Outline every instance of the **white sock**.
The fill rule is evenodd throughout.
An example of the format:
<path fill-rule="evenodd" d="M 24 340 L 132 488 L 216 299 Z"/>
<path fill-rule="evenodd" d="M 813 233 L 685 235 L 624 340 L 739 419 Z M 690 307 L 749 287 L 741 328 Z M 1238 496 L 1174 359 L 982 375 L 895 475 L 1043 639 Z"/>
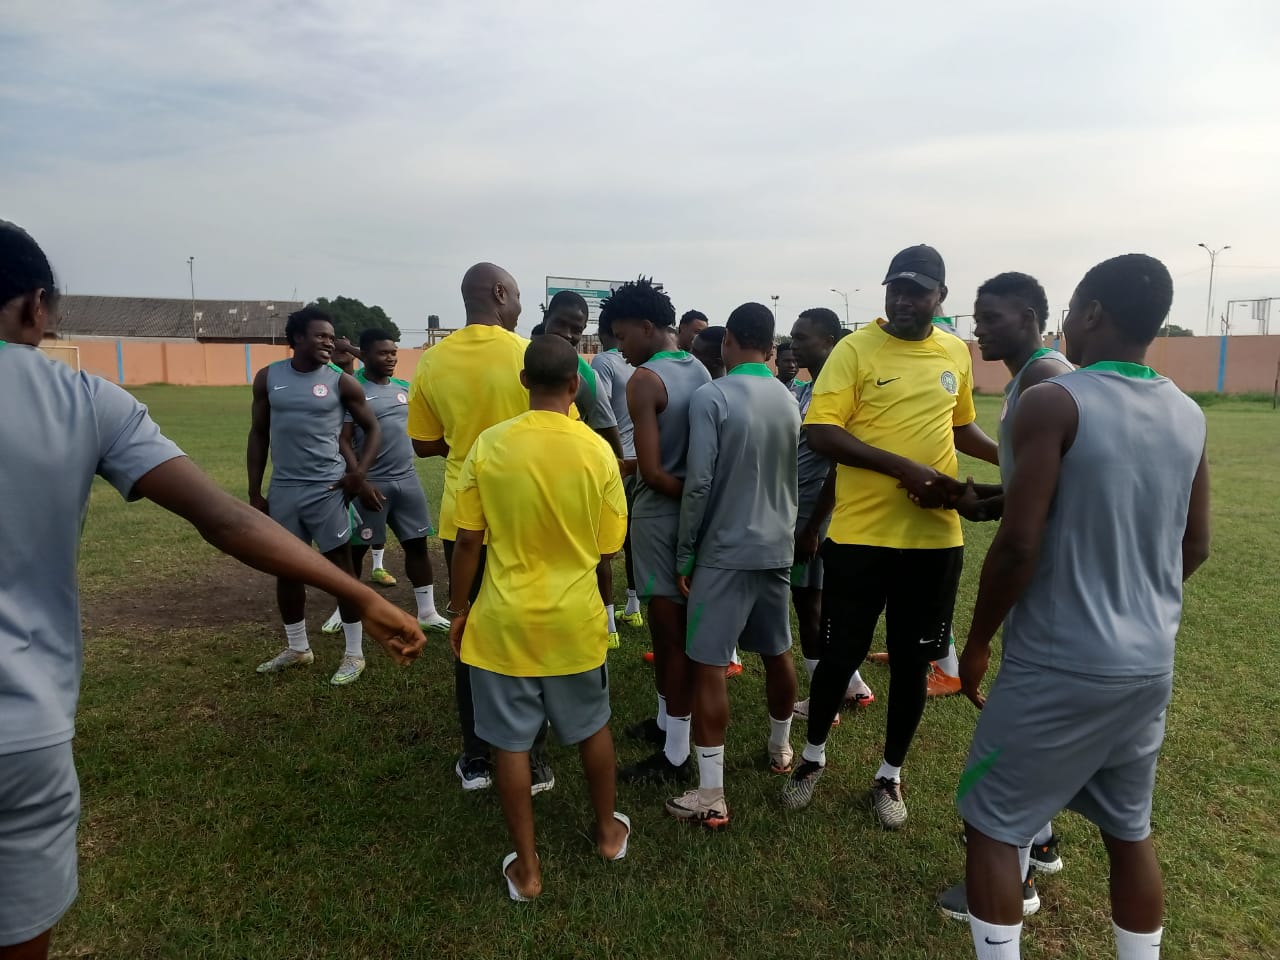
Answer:
<path fill-rule="evenodd" d="M 371 550 L 372 558 L 372 565 L 373 569 L 380 569 L 384 568 L 384 559 L 385 549 L 374 548 Z"/>
<path fill-rule="evenodd" d="M 699 789 L 705 791 L 723 791 L 724 783 L 724 745 L 712 747 L 696 746 L 699 776 Z"/>
<path fill-rule="evenodd" d="M 668 724 L 667 702 L 665 697 L 661 694 L 657 694 L 658 703 L 656 719 L 657 725 L 660 730 L 664 732 L 667 730 Z"/>
<path fill-rule="evenodd" d="M 741 665 L 739 653 L 736 646 L 732 655 L 731 663 L 735 665 Z"/>
<path fill-rule="evenodd" d="M 671 763 L 678 766 L 686 761 L 690 754 L 691 716 L 677 717 L 668 715 L 664 753 Z"/>
<path fill-rule="evenodd" d="M 802 759 L 806 761 L 815 762 L 821 765 L 825 766 L 825 743 L 821 744 L 814 744 L 807 741 L 802 753 Z"/>
<path fill-rule="evenodd" d="M 306 624 L 305 620 L 290 624 L 284 624 L 288 648 L 294 652 L 303 653 L 309 650 L 309 644 L 306 631 Z"/>
<path fill-rule="evenodd" d="M 1124 930 L 1113 922 L 1113 928 L 1116 944 L 1117 960 L 1158 960 L 1160 953 L 1160 945 L 1162 937 L 1162 928 L 1152 933 L 1136 933 Z"/>
<path fill-rule="evenodd" d="M 1019 863 L 1019 880 L 1022 881 L 1026 878 L 1029 870 L 1031 845 L 1017 847 Z"/>
<path fill-rule="evenodd" d="M 437 614 L 433 584 L 427 584 L 423 586 L 414 588 L 414 593 L 417 604 L 417 616 L 419 621 L 425 621 Z"/>
<path fill-rule="evenodd" d="M 971 913 L 969 918 L 972 938 L 974 943 L 977 960 L 1020 960 L 1020 939 L 1022 923 L 1007 926 L 988 923 L 975 917 Z"/>
<path fill-rule="evenodd" d="M 820 661 L 817 659 L 804 658 L 804 667 L 809 680 L 812 681 L 813 676 Z"/>
<path fill-rule="evenodd" d="M 608 632 L 611 634 L 617 632 L 617 629 L 615 619 L 615 611 L 613 606 L 611 603 L 606 605 L 607 622 Z"/>
<path fill-rule="evenodd" d="M 626 615 L 631 616 L 640 611 L 640 604 L 636 589 L 627 589 L 626 594 L 627 599 L 624 611 Z"/>
<path fill-rule="evenodd" d="M 945 657 L 935 662 L 937 669 L 948 676 L 954 677 L 958 677 L 959 671 L 958 660 L 955 649 L 954 635 L 952 634 L 949 639 L 948 653 Z"/>
<path fill-rule="evenodd" d="M 865 687 L 865 683 L 861 677 L 859 670 L 855 670 L 847 688 L 847 696 L 860 691 Z"/>
<path fill-rule="evenodd" d="M 793 717 L 789 716 L 784 720 L 779 720 L 770 716 L 770 732 L 768 744 L 770 753 L 776 753 L 789 744 L 789 740 Z"/>
<path fill-rule="evenodd" d="M 345 656 L 363 658 L 362 629 L 362 623 L 358 621 L 354 623 L 343 622 L 342 626 L 345 640 Z"/>
<path fill-rule="evenodd" d="M 1036 834 L 1032 841 L 1034 845 L 1041 845 L 1048 844 L 1053 835 L 1053 826 L 1051 820 Z"/>
<path fill-rule="evenodd" d="M 896 782 L 900 782 L 901 767 L 891 765 L 883 761 L 876 775 L 875 779 L 886 778 Z"/>

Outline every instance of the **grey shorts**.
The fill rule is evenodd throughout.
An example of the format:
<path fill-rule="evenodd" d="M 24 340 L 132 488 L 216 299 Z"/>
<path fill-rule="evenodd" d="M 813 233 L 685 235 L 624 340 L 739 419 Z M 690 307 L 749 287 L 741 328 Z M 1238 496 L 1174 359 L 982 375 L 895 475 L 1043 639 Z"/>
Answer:
<path fill-rule="evenodd" d="M 17 754 L 0 755 L 0 946 L 9 946 L 30 940 L 54 926 L 75 900 L 78 891 L 76 833 L 80 809 L 80 791 L 72 757 L 72 743 L 68 742 Z"/>
<path fill-rule="evenodd" d="M 577 744 L 593 735 L 607 724 L 611 716 L 607 665 L 577 674 L 547 677 L 516 677 L 494 673 L 474 666 L 470 666 L 471 688 L 477 736 L 498 749 L 513 752 L 528 752 L 548 720 L 559 741 L 568 745 Z"/>
<path fill-rule="evenodd" d="M 313 542 L 322 553 L 328 553 L 348 542 L 351 534 L 351 518 L 341 489 L 328 490 L 329 483 L 273 485 L 268 490 L 269 511 L 271 518 L 304 542 Z"/>
<path fill-rule="evenodd" d="M 1110 835 L 1125 841 L 1140 841 L 1149 835 L 1154 783 L 1173 675 L 1151 678 L 1097 678 L 1041 669 L 1006 660 L 1002 665 L 979 720 L 957 793 L 957 805 L 964 820 L 985 834 L 1004 843 L 1026 846 L 1045 823 L 1065 808 L 1076 811 Z"/>
<path fill-rule="evenodd" d="M 358 546 L 367 546 L 385 543 L 387 526 L 391 528 L 400 542 L 424 538 L 434 533 L 428 504 L 417 475 L 398 480 L 375 480 L 369 481 L 386 497 L 381 511 L 370 510 L 357 501 L 351 505 L 354 511 L 351 544 Z"/>
<path fill-rule="evenodd" d="M 697 566 L 692 577 L 688 608 L 686 654 L 692 661 L 713 666 L 729 665 L 736 645 L 741 651 L 773 656 L 784 653 L 791 648 L 789 569 L 743 571 Z"/>
<path fill-rule="evenodd" d="M 679 522 L 678 514 L 665 516 L 647 516 L 634 518 L 631 525 L 632 559 L 636 585 L 640 597 L 647 601 L 655 597 L 684 602 L 676 582 L 676 546 Z"/>
<path fill-rule="evenodd" d="M 809 589 L 821 591 L 823 587 L 823 565 L 821 547 L 826 538 L 830 522 L 829 517 L 820 530 L 818 539 L 819 549 L 811 561 L 804 564 L 796 564 L 791 568 L 790 575 L 791 587 L 797 589 Z M 797 536 L 807 525 L 808 517 L 800 517 L 797 522 Z"/>

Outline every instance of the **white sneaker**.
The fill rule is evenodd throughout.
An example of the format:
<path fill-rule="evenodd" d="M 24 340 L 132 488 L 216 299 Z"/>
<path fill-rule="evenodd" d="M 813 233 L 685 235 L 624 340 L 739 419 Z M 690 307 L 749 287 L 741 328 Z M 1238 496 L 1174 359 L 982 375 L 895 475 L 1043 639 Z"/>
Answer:
<path fill-rule="evenodd" d="M 437 612 L 433 612 L 432 614 L 425 618 L 418 617 L 418 623 L 421 629 L 427 632 L 446 633 L 450 630 L 450 621 Z"/>
<path fill-rule="evenodd" d="M 342 626 L 342 620 L 340 610 L 335 610 L 331 616 L 321 627 L 322 634 L 335 634 L 341 632 Z"/>
<path fill-rule="evenodd" d="M 299 652 L 287 648 L 273 658 L 258 665 L 256 671 L 263 674 L 278 672 L 292 666 L 301 666 L 308 665 L 314 662 L 314 653 L 310 650 Z"/>
<path fill-rule="evenodd" d="M 847 689 L 845 697 L 846 704 L 852 704 L 858 707 L 866 707 L 876 699 L 870 687 L 859 676 L 851 681 Z"/>

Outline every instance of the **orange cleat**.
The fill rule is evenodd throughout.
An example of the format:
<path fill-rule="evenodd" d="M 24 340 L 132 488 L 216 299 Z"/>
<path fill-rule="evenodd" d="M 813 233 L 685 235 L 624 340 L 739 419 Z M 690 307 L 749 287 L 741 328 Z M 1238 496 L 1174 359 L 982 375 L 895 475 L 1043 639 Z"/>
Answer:
<path fill-rule="evenodd" d="M 927 686 L 927 696 L 931 698 L 950 696 L 961 693 L 961 682 L 959 678 L 948 675 L 944 673 L 931 663 Z"/>
<path fill-rule="evenodd" d="M 735 678 L 742 674 L 743 668 L 740 663 L 731 663 L 726 668 L 725 674 L 726 678 Z"/>
<path fill-rule="evenodd" d="M 642 658 L 645 663 L 652 664 L 654 661 L 654 654 L 652 650 L 644 652 Z"/>
<path fill-rule="evenodd" d="M 889 654 L 886 652 L 872 652 L 867 655 L 866 660 L 869 662 L 880 664 L 889 664 Z"/>

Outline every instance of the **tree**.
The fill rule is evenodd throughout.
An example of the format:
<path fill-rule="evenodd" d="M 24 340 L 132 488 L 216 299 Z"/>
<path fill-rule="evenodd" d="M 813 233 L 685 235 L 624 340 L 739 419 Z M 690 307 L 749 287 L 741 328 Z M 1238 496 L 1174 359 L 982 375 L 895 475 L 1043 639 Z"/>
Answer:
<path fill-rule="evenodd" d="M 364 330 L 371 329 L 387 330 L 396 341 L 400 338 L 400 330 L 379 305 L 367 306 L 358 299 L 339 296 L 331 301 L 323 297 L 316 299 L 315 304 L 329 313 L 333 318 L 335 333 L 340 337 L 345 337 L 353 343 L 358 343 L 360 335 Z"/>
<path fill-rule="evenodd" d="M 1194 336 L 1193 330 L 1174 324 L 1166 324 L 1160 331 L 1160 336 L 1165 337 L 1187 337 Z"/>

